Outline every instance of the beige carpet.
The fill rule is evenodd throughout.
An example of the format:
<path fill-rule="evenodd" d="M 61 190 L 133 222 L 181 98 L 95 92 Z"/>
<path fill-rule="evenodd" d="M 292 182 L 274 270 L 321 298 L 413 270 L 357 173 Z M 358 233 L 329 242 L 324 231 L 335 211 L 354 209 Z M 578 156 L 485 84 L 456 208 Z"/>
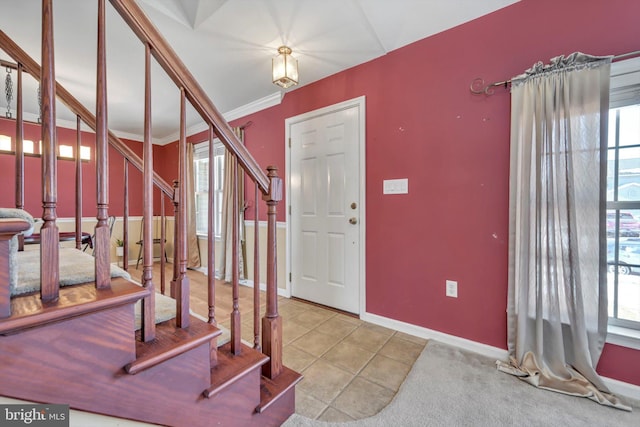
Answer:
<path fill-rule="evenodd" d="M 512 376 L 496 371 L 495 360 L 433 341 L 427 344 L 393 401 L 377 415 L 366 419 L 345 423 L 328 423 L 312 420 L 295 414 L 284 423 L 284 427 L 305 426 L 417 426 L 545 426 L 580 427 L 587 426 L 640 427 L 640 402 L 623 399 L 634 408 L 632 413 L 603 406 L 585 398 L 575 397 L 538 389 Z"/>

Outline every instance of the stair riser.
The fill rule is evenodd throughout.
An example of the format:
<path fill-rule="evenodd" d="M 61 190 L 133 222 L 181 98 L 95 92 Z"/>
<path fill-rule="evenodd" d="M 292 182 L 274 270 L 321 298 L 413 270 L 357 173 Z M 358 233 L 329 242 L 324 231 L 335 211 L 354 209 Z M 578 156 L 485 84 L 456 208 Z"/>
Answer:
<path fill-rule="evenodd" d="M 209 345 L 202 345 L 136 375 L 127 375 L 122 368 L 135 359 L 134 322 L 133 305 L 128 305 L 98 312 L 0 338 L 0 395 L 34 401 L 65 404 L 77 409 L 157 424 L 182 426 L 187 425 L 258 426 L 278 425 L 292 412 L 292 404 L 286 416 L 274 417 L 276 410 L 257 415 L 254 410 L 260 402 L 260 368 L 251 371 L 212 399 L 203 398 L 202 392 L 211 382 Z"/>

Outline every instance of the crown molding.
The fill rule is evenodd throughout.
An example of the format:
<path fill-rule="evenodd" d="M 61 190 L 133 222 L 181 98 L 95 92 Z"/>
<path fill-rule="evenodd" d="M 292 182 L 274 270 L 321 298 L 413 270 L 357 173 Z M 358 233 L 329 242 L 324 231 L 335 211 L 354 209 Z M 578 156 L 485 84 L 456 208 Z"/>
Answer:
<path fill-rule="evenodd" d="M 223 114 L 223 118 L 228 122 L 280 104 L 285 92 L 279 91 L 272 94 L 254 101 L 232 110 Z M 164 146 L 179 139 L 179 132 L 175 132 L 165 137 L 153 139 L 153 144 Z M 144 140 L 143 135 L 118 131 L 111 132 L 119 138 L 141 142 Z M 185 129 L 188 136 L 197 134 L 197 133 L 208 130 L 208 126 L 204 121 Z M 57 127 L 76 130 L 77 126 L 77 122 L 58 118 L 56 122 Z M 32 113 L 23 112 L 24 121 L 37 123 L 38 116 Z M 94 131 L 82 121 L 81 126 L 82 131 L 92 132 Z M 13 117 L 16 117 L 16 110 L 11 110 Z"/>
<path fill-rule="evenodd" d="M 224 119 L 228 122 L 280 104 L 284 94 L 281 90 L 272 94 L 249 103 L 227 112 L 223 114 Z M 186 135 L 193 135 L 208 130 L 208 124 L 201 122 L 186 129 Z M 175 132 L 163 138 L 154 140 L 154 143 L 158 145 L 166 145 L 179 139 L 179 132 Z"/>

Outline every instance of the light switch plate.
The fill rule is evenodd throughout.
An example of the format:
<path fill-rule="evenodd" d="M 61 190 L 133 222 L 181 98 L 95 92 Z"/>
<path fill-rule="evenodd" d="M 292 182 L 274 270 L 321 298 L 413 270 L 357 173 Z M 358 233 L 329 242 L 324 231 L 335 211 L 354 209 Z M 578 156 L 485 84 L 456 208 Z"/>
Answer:
<path fill-rule="evenodd" d="M 456 298 L 458 297 L 457 281 L 446 280 L 446 296 Z"/>
<path fill-rule="evenodd" d="M 404 179 L 399 179 L 383 180 L 383 194 L 408 194 L 408 179 L 406 178 Z"/>

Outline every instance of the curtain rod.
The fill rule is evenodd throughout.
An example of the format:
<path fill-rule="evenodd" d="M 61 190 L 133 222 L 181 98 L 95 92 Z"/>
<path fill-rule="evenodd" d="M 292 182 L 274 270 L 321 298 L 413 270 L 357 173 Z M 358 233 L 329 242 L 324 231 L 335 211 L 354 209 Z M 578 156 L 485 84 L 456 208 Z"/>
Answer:
<path fill-rule="evenodd" d="M 470 87 L 470 91 L 474 94 L 479 95 L 483 94 L 488 95 L 492 95 L 494 92 L 493 88 L 496 87 L 503 86 L 506 90 L 511 83 L 511 79 L 503 81 L 491 83 L 485 85 L 485 80 L 479 77 L 472 81 Z M 613 56 L 612 61 L 617 61 L 633 57 L 640 56 L 640 50 Z"/>

